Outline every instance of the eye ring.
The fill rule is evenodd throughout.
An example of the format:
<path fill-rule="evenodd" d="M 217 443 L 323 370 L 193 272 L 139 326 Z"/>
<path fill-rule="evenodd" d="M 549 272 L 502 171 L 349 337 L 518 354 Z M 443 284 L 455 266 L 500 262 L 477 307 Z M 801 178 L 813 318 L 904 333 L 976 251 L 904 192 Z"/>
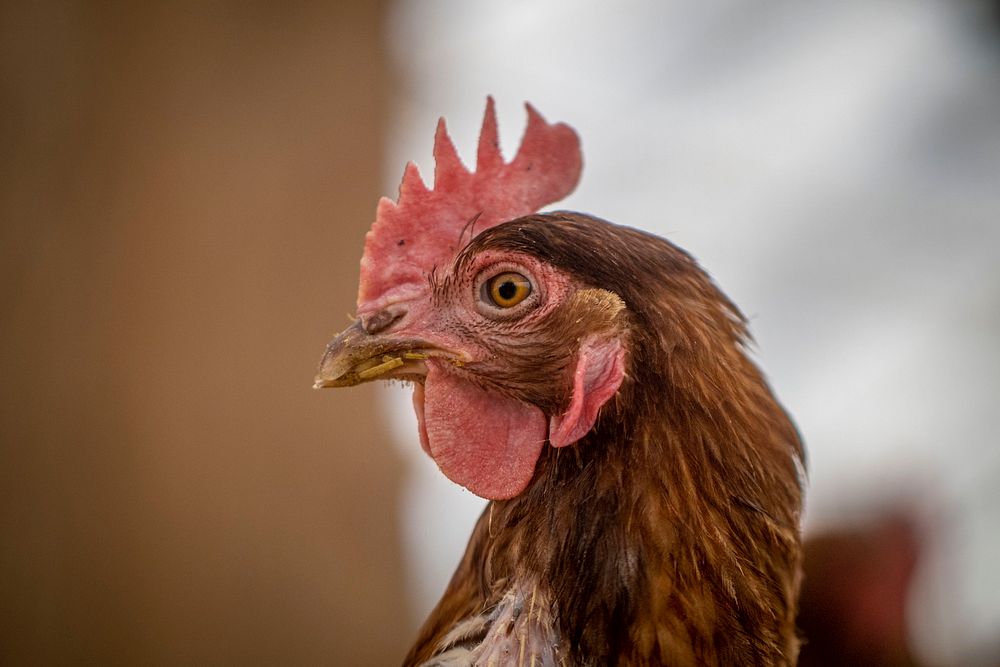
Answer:
<path fill-rule="evenodd" d="M 514 307 L 525 301 L 533 293 L 533 287 L 530 279 L 520 273 L 513 271 L 504 271 L 489 279 L 482 284 L 482 297 L 484 301 L 497 308 L 506 310 Z"/>

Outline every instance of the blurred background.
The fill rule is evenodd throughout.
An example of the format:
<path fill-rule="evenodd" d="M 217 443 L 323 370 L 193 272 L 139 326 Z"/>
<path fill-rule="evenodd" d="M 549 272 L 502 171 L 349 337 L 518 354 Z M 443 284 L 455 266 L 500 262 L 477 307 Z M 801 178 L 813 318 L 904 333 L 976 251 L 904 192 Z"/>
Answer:
<path fill-rule="evenodd" d="M 314 393 L 310 383 L 323 346 L 353 308 L 363 238 L 380 194 L 394 195 L 404 161 L 414 159 L 429 176 L 434 122 L 445 114 L 459 150 L 471 162 L 486 94 L 496 96 L 504 151 L 512 157 L 524 125 L 523 101 L 579 130 L 587 166 L 577 192 L 560 205 L 661 234 L 692 252 L 751 319 L 757 357 L 805 436 L 809 454 L 807 599 L 812 664 L 848 664 L 835 656 L 871 656 L 864 664 L 997 665 L 1000 661 L 1000 452 L 995 426 L 1000 396 L 1000 6 L 971 0 L 863 0 L 835 3 L 692 1 L 457 1 L 218 3 L 153 7 L 47 1 L 0 4 L 0 274 L 3 298 L 0 352 L 0 663 L 396 664 L 450 575 L 483 503 L 442 477 L 419 449 L 407 389 L 374 387 Z M 810 628 L 844 628 L 832 638 Z"/>

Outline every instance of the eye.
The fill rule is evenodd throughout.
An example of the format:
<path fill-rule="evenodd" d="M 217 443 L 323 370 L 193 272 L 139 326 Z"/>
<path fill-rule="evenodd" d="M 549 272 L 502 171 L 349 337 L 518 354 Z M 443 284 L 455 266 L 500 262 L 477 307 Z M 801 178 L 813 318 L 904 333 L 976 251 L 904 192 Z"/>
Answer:
<path fill-rule="evenodd" d="M 483 284 L 484 295 L 494 306 L 505 309 L 513 307 L 524 301 L 532 293 L 532 285 L 528 278 L 519 273 L 513 272 L 504 272 L 490 279 Z"/>

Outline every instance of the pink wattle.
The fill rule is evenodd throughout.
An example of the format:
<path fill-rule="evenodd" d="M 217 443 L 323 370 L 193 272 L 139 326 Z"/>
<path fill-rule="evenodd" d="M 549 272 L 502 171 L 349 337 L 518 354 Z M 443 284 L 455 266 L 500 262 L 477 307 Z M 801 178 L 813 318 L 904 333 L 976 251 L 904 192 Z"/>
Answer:
<path fill-rule="evenodd" d="M 423 387 L 416 387 L 413 398 L 419 426 L 421 443 L 447 477 L 481 497 L 494 500 L 508 499 L 521 493 L 529 484 L 547 436 L 547 420 L 540 408 L 483 389 L 440 366 L 437 360 L 427 360 L 428 373 Z"/>

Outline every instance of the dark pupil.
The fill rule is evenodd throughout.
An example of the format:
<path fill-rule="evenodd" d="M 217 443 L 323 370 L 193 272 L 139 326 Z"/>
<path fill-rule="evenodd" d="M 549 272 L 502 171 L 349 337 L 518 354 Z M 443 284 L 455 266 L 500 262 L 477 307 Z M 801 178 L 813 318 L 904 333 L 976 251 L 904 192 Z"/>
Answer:
<path fill-rule="evenodd" d="M 513 281 L 506 281 L 499 286 L 498 291 L 499 296 L 504 300 L 511 300 L 516 295 L 517 287 Z"/>

